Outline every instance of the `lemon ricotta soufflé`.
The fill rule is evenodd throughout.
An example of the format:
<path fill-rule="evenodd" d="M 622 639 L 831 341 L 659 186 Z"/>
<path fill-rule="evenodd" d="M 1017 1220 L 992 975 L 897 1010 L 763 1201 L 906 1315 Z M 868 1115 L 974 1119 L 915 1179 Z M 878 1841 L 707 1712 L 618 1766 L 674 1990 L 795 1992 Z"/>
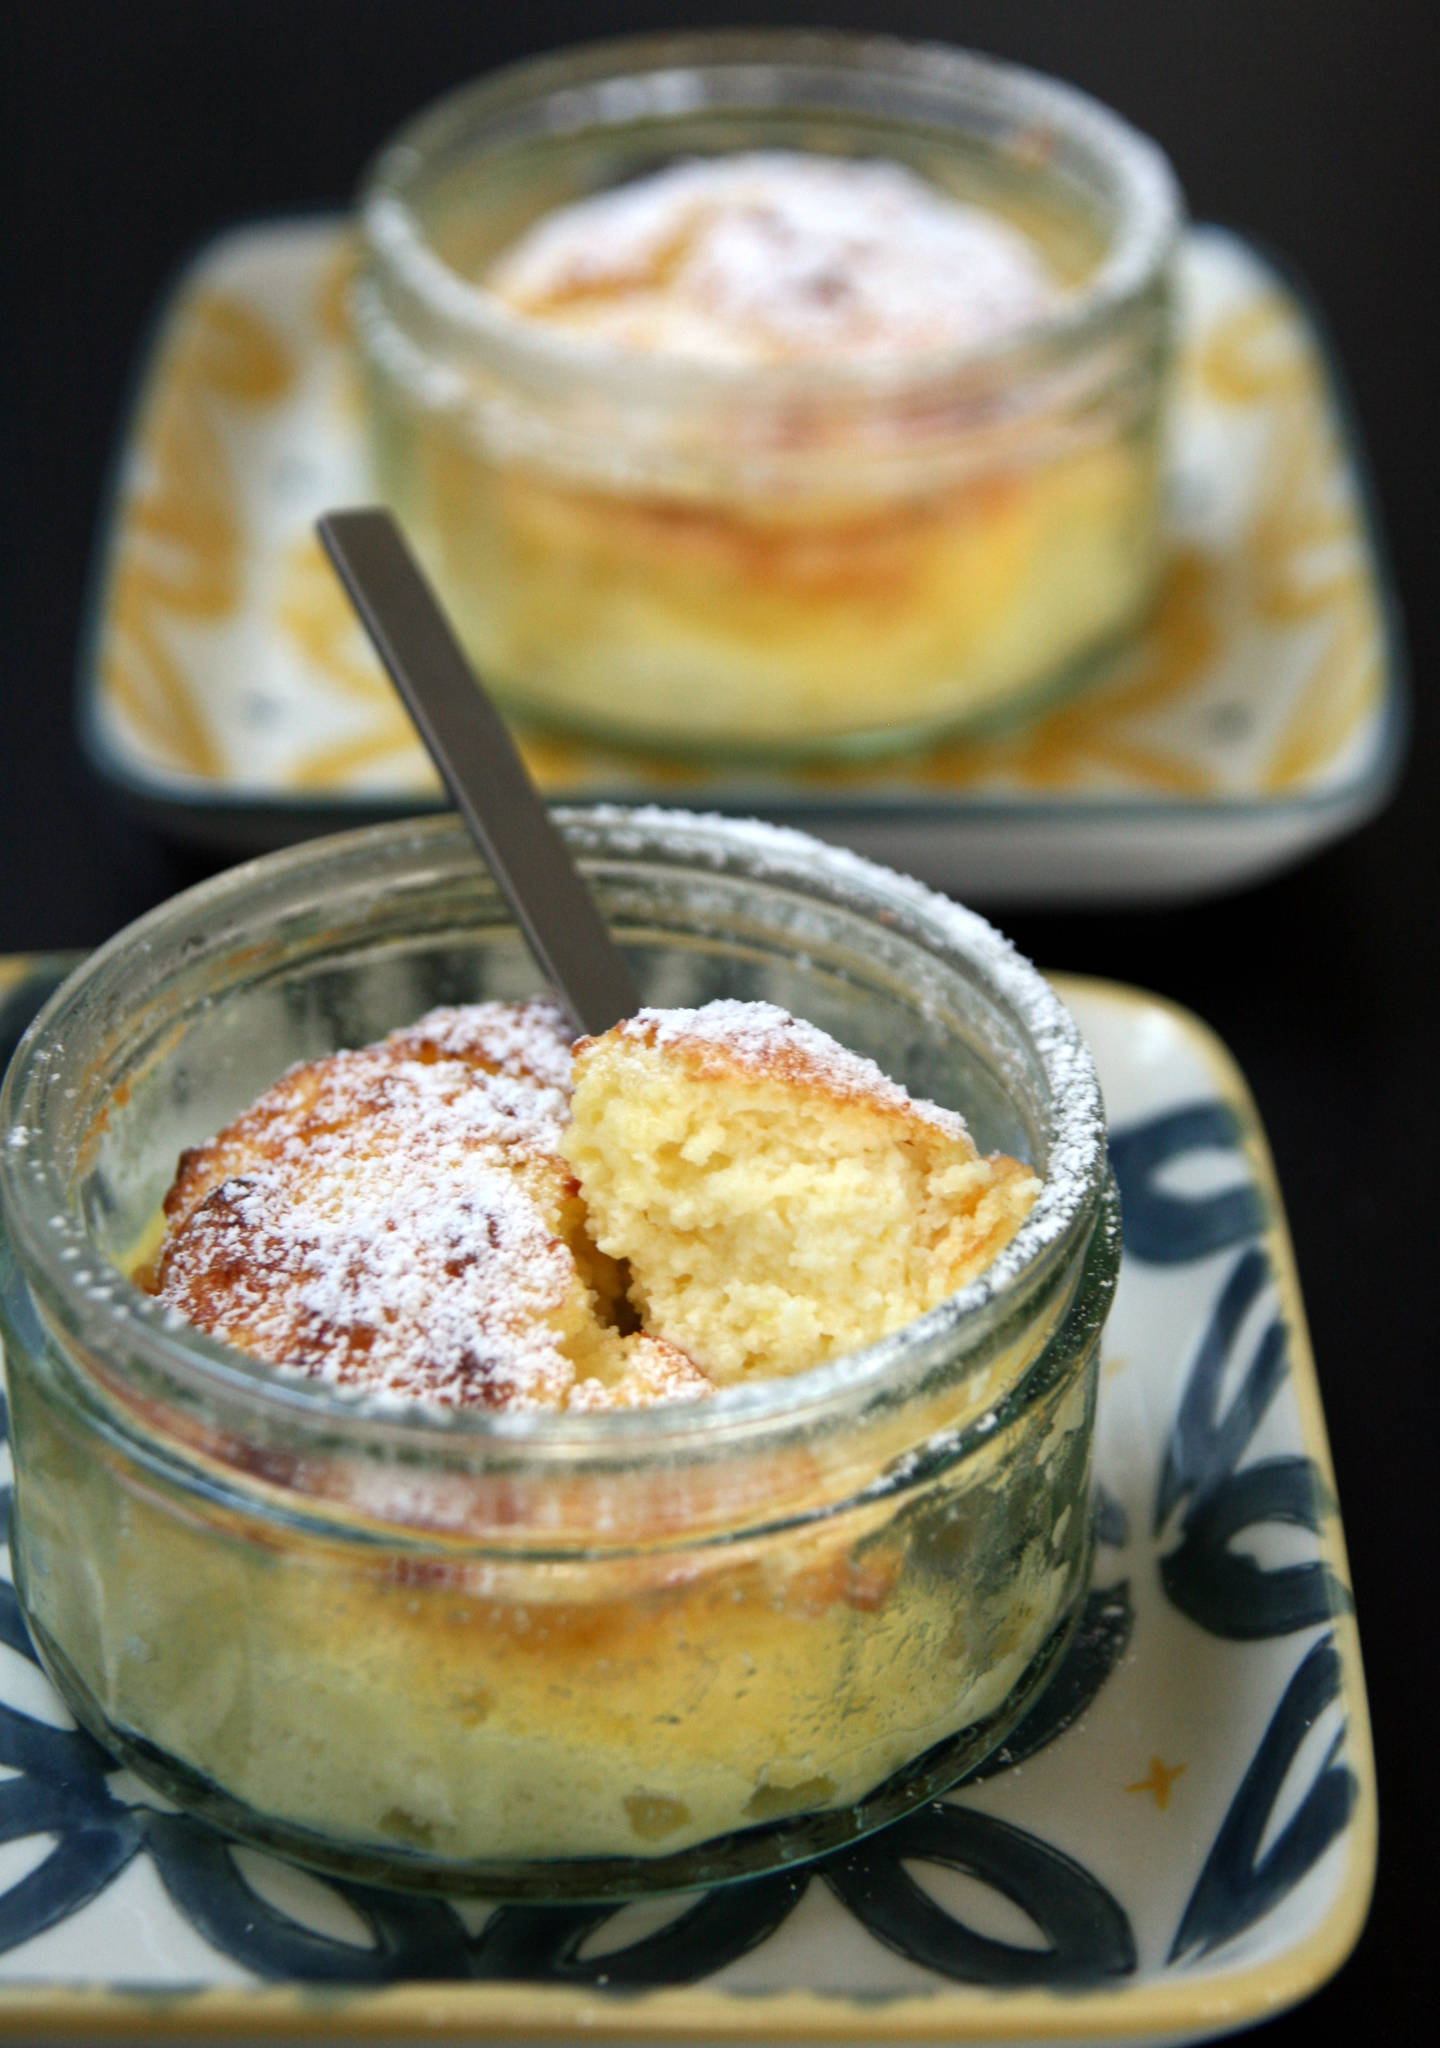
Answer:
<path fill-rule="evenodd" d="M 158 1250 L 136 1277 L 180 1317 L 276 1366 L 390 1404 L 497 1411 L 600 1410 L 703 1401 L 736 1382 L 796 1373 L 909 1322 L 982 1271 L 1027 1215 L 1040 1183 L 1014 1159 L 980 1157 L 957 1114 L 918 1100 L 818 1029 L 769 1004 L 720 1001 L 695 1010 L 650 1010 L 575 1046 L 557 1007 L 538 1000 L 438 1009 L 376 1044 L 297 1065 L 215 1137 L 182 1156 Z M 774 1547 L 742 1540 L 681 1553 L 669 1547 L 689 1510 L 657 1491 L 652 1525 L 610 1566 L 511 1564 L 492 1550 L 442 1566 L 279 1570 L 284 1543 L 257 1581 L 250 1551 L 128 1506 L 124 1543 L 162 1545 L 167 1567 L 119 1574 L 99 1617 L 106 1710 L 254 1811 L 325 1838 L 451 1860 L 544 1858 L 558 1841 L 579 1856 L 661 1856 L 792 1814 L 851 1805 L 915 1757 L 1003 1706 L 1074 1596 L 1078 1566 L 1047 1496 L 1012 1524 L 1005 1452 L 981 1456 L 1010 1562 L 965 1586 L 930 1556 L 926 1513 L 897 1541 L 889 1502 L 859 1503 Z M 1064 1461 L 1085 1457 L 1083 1388 L 1046 1425 Z M 782 1483 L 805 1490 L 803 1456 Z"/>
<path fill-rule="evenodd" d="M 473 429 L 442 408 L 427 413 L 422 380 L 407 399 L 376 329 L 377 449 L 384 488 L 417 533 L 475 655 L 519 711 L 623 742 L 762 752 L 899 745 L 1025 700 L 1133 619 L 1154 581 L 1156 484 L 1154 419 L 1096 398 L 1084 375 L 997 368 L 1005 352 L 1084 280 L 1078 230 L 1047 234 L 1045 209 L 971 202 L 901 164 L 770 148 L 681 161 L 546 212 L 471 280 L 506 308 L 518 352 L 536 343 L 534 385 L 480 384 Z"/>
<path fill-rule="evenodd" d="M 1008 1157 L 980 1157 L 957 1114 L 919 1101 L 817 1028 L 767 1004 L 720 1001 L 694 1011 L 649 1011 L 575 1047 L 558 1008 L 535 1001 L 437 1010 L 378 1044 L 296 1067 L 214 1139 L 186 1154 L 165 1204 L 166 1234 L 146 1282 L 187 1321 L 270 1362 L 342 1385 L 449 1406 L 605 1408 L 703 1396 L 720 1384 L 796 1372 L 876 1340 L 926 1311 L 979 1273 L 1017 1229 L 1039 1189 L 1034 1175 Z"/>

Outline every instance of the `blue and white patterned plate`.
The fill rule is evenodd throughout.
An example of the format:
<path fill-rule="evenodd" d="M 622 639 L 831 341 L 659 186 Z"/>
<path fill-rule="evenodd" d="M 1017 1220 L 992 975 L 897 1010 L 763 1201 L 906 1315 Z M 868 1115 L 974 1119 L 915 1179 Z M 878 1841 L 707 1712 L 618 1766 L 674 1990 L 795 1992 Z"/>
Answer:
<path fill-rule="evenodd" d="M 1362 1927 L 1375 1866 L 1376 1806 L 1364 1687 L 1317 1386 L 1274 1173 L 1244 1083 L 1219 1043 L 1196 1020 L 1153 997 L 1095 981 L 1062 984 L 1095 1050 L 1109 1105 L 1128 1244 L 1106 1345 L 1098 1444 L 1099 1559 L 1084 1630 L 1060 1676 L 1005 1748 L 951 1796 L 813 1867 L 727 1889 L 623 1907 L 523 1907 L 413 1900 L 305 1875 L 221 1839 L 158 1801 L 74 1728 L 34 1662 L 8 1585 L 0 1600 L 0 2034 L 177 2037 L 595 2040 L 621 2042 L 1186 2039 L 1240 2028 L 1304 1996 L 1340 1965 Z M 0 964 L 0 1048 L 51 981 L 59 963 Z"/>

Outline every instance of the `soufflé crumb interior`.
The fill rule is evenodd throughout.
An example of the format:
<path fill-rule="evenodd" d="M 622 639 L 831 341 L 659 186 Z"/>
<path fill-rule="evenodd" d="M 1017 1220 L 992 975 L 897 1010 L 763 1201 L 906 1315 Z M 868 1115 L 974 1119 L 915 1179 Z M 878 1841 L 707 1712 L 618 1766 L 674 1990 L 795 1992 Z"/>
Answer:
<path fill-rule="evenodd" d="M 818 1029 L 766 1003 L 715 1002 L 697 1010 L 651 1010 L 575 1046 L 559 1009 L 540 1000 L 439 1009 L 376 1044 L 295 1067 L 213 1139 L 185 1154 L 165 1203 L 166 1235 L 142 1282 L 190 1323 L 269 1362 L 338 1384 L 452 1407 L 602 1409 L 698 1398 L 733 1382 L 798 1372 L 895 1331 L 977 1276 L 1013 1235 L 1039 1192 L 1034 1174 L 1006 1156 L 981 1157 L 956 1114 L 919 1100 Z"/>

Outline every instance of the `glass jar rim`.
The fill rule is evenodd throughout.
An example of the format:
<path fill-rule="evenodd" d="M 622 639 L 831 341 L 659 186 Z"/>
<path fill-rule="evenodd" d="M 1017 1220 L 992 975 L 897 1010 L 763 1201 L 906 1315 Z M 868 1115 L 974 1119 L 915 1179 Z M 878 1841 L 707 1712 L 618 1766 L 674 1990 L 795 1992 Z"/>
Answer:
<path fill-rule="evenodd" d="M 985 919 L 903 875 L 789 828 L 665 808 L 597 805 L 554 813 L 579 857 L 640 861 L 670 855 L 673 865 L 767 883 L 872 919 L 978 974 L 985 992 L 1021 1023 L 1049 1089 L 1047 1170 L 1038 1199 L 1013 1239 L 970 1285 L 879 1342 L 799 1373 L 717 1390 L 703 1401 L 598 1412 L 453 1410 L 366 1399 L 276 1369 L 185 1324 L 108 1262 L 98 1284 L 85 1264 L 98 1250 L 73 1210 L 66 1174 L 44 1147 L 43 1100 L 66 1046 L 82 1044 L 86 1005 L 104 1005 L 137 956 L 161 968 L 166 951 L 185 953 L 187 929 L 211 929 L 257 890 L 289 887 L 296 901 L 314 900 L 314 884 L 360 886 L 363 877 L 393 880 L 396 866 L 450 858 L 454 871 L 478 859 L 458 819 L 447 814 L 354 830 L 261 856 L 180 893 L 122 930 L 78 967 L 43 1007 L 19 1045 L 0 1089 L 0 1217 L 23 1277 L 85 1348 L 100 1357 L 119 1344 L 159 1382 L 267 1420 L 314 1426 L 358 1451 L 417 1453 L 446 1447 L 484 1453 L 666 1460 L 681 1452 L 767 1438 L 864 1412 L 873 1399 L 902 1396 L 923 1379 L 939 1352 L 980 1347 L 1086 1241 L 1103 1207 L 1108 1176 L 1103 1107 L 1093 1062 L 1078 1027 L 1044 977 Z"/>
<path fill-rule="evenodd" d="M 838 400 L 883 399 L 1024 360 L 1068 353 L 1103 335 L 1164 272 L 1184 219 L 1183 201 L 1172 167 L 1159 145 L 1082 89 L 1019 65 L 948 45 L 830 30 L 742 29 L 625 37 L 584 44 L 510 65 L 451 91 L 407 121 L 379 151 L 362 178 L 358 205 L 362 241 L 373 265 L 391 275 L 441 329 L 504 371 L 693 401 L 741 392 L 758 399 L 827 394 Z M 583 118 L 579 94 L 610 92 L 617 119 L 695 112 L 701 104 L 684 75 L 788 66 L 852 73 L 951 96 L 958 107 L 967 95 L 1003 107 L 1026 125 L 1064 135 L 1103 165 L 1120 190 L 1120 219 L 1111 244 L 1086 283 L 1012 330 L 902 355 L 755 364 L 667 357 L 527 317 L 479 282 L 461 277 L 432 247 L 407 197 L 407 187 L 431 154 L 449 145 L 479 118 L 501 121 L 530 102 L 555 101 L 546 132 L 574 132 L 611 123 Z M 649 82 L 650 103 L 636 103 L 642 80 Z"/>

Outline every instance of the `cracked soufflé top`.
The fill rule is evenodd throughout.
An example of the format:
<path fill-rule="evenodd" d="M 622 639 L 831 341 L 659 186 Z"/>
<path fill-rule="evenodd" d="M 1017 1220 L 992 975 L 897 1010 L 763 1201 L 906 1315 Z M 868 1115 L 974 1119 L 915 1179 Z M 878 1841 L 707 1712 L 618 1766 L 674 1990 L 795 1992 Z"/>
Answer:
<path fill-rule="evenodd" d="M 980 1157 L 957 1115 L 920 1101 L 819 1030 L 767 1004 L 720 1002 L 695 1011 L 649 1011 L 575 1047 L 558 1008 L 541 1000 L 439 1009 L 377 1044 L 294 1067 L 215 1138 L 185 1154 L 165 1204 L 166 1233 L 145 1283 L 186 1321 L 277 1366 L 377 1395 L 450 1407 L 603 1409 L 701 1397 L 725 1383 L 798 1371 L 897 1329 L 975 1277 L 1015 1232 L 1039 1190 L 1035 1176 L 1012 1159 Z"/>

